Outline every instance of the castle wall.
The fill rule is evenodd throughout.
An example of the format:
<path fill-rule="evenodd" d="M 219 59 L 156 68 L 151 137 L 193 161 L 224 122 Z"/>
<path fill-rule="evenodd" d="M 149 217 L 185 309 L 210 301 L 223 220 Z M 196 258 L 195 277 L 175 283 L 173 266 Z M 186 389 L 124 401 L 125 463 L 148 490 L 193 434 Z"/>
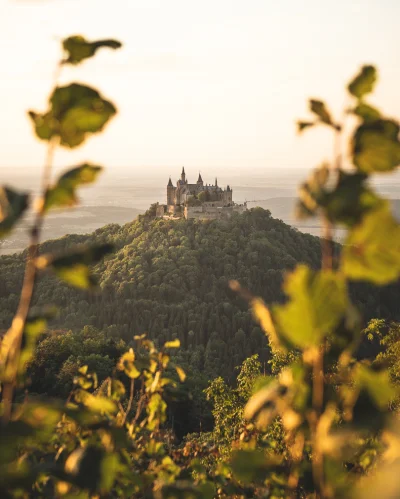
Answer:
<path fill-rule="evenodd" d="M 200 220 L 213 219 L 217 219 L 230 218 L 233 213 L 242 213 L 247 210 L 246 204 L 242 205 L 222 206 L 205 206 L 206 204 L 205 202 L 202 206 L 190 207 L 185 207 L 184 211 L 184 215 L 186 219 L 196 219 Z"/>

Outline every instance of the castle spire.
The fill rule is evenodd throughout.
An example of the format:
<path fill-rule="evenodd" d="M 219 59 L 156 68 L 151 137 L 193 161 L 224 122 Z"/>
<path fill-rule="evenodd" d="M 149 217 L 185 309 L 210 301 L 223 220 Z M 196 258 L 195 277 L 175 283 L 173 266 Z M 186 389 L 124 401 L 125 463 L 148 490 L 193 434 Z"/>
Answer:
<path fill-rule="evenodd" d="M 171 179 L 171 175 L 169 178 L 169 181 L 167 185 L 169 187 L 173 187 L 173 185 Z"/>
<path fill-rule="evenodd" d="M 215 179 L 215 186 L 218 187 L 217 180 L 217 176 Z"/>
<path fill-rule="evenodd" d="M 200 171 L 199 174 L 197 182 L 198 184 L 201 183 L 202 184 L 203 182 Z"/>
<path fill-rule="evenodd" d="M 186 180 L 185 170 L 183 166 L 182 168 L 181 179 L 184 183 Z"/>

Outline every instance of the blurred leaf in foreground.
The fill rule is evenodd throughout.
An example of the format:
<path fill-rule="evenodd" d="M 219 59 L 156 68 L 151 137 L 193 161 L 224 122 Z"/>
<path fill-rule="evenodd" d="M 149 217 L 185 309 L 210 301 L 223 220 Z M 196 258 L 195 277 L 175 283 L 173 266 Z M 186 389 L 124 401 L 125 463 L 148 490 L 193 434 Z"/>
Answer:
<path fill-rule="evenodd" d="M 46 190 L 44 210 L 46 211 L 52 207 L 72 206 L 77 203 L 77 199 L 75 190 L 78 186 L 88 184 L 94 182 L 99 174 L 102 170 L 102 167 L 88 164 L 83 164 L 68 171 L 61 176 L 53 187 Z"/>
<path fill-rule="evenodd" d="M 329 334 L 341 320 L 345 313 L 348 303 L 346 284 L 344 279 L 338 274 L 332 271 L 323 271 L 315 272 L 304 265 L 299 265 L 292 273 L 287 276 L 284 285 L 284 290 L 290 300 L 284 305 L 273 307 L 272 315 L 280 333 L 294 345 L 300 348 L 305 348 L 318 345 L 325 335 Z"/>
<path fill-rule="evenodd" d="M 99 48 L 106 47 L 113 49 L 119 49 L 122 45 L 119 41 L 112 39 L 104 39 L 93 42 L 88 41 L 82 36 L 76 35 L 66 38 L 63 42 L 63 47 L 68 56 L 63 62 L 65 64 L 70 64 L 77 65 L 82 61 L 93 56 Z"/>
<path fill-rule="evenodd" d="M 362 68 L 358 75 L 352 80 L 348 86 L 349 91 L 355 98 L 361 99 L 367 94 L 373 91 L 374 86 L 377 79 L 377 72 L 375 66 L 367 65 L 362 67 Z"/>
<path fill-rule="evenodd" d="M 29 113 L 34 125 L 37 136 L 43 140 L 49 140 L 54 137 L 58 137 L 61 145 L 72 148 L 76 147 L 82 144 L 89 133 L 96 133 L 101 131 L 110 118 L 116 114 L 116 108 L 112 103 L 106 100 L 100 95 L 98 91 L 88 86 L 75 83 L 69 84 L 71 85 L 56 88 L 49 99 L 50 108 L 46 113 L 42 114 L 31 111 Z"/>
<path fill-rule="evenodd" d="M 0 187 L 0 237 L 2 237 L 8 233 L 25 211 L 28 205 L 28 195 L 24 193 L 20 193 L 8 187 Z"/>
<path fill-rule="evenodd" d="M 62 256 L 44 255 L 37 258 L 37 267 L 41 269 L 47 268 L 51 268 L 58 277 L 70 284 L 76 287 L 84 289 L 93 288 L 98 283 L 91 273 L 89 266 L 99 261 L 105 255 L 113 250 L 112 244 L 103 244 L 101 245 L 93 246 L 75 251 Z"/>
<path fill-rule="evenodd" d="M 381 207 L 365 215 L 361 224 L 353 228 L 349 235 L 343 248 L 342 257 L 342 265 L 343 271 L 348 278 L 355 280 L 365 280 L 370 281 L 378 285 L 383 285 L 398 279 L 400 272 L 400 228 L 398 224 L 391 213 L 389 204 L 386 201 Z"/>

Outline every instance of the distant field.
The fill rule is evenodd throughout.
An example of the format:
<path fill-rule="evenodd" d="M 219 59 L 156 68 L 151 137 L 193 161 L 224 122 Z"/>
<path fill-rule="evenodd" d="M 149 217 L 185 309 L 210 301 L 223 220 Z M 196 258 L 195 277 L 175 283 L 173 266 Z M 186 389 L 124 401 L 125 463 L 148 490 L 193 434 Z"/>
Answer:
<path fill-rule="evenodd" d="M 256 203 L 250 203 L 248 206 L 249 208 L 257 206 L 270 210 L 273 217 L 280 219 L 286 223 L 295 227 L 304 232 L 317 236 L 321 236 L 321 225 L 318 218 L 313 218 L 303 221 L 299 221 L 295 219 L 294 214 L 296 198 L 294 197 L 277 197 Z M 391 199 L 392 206 L 394 215 L 400 220 L 400 199 Z M 342 229 L 336 229 L 335 238 L 339 241 L 343 240 L 346 231 Z"/>
<path fill-rule="evenodd" d="M 46 219 L 42 236 L 42 240 L 58 238 L 67 234 L 80 234 L 89 233 L 105 225 L 113 223 L 123 224 L 133 220 L 144 211 L 136 208 L 131 208 L 111 206 L 86 206 L 73 209 L 65 210 L 58 214 L 50 214 Z M 29 216 L 12 232 L 10 237 L 0 241 L 0 255 L 5 254 L 10 254 L 21 251 L 26 247 L 28 239 L 27 235 L 27 231 L 29 224 Z"/>

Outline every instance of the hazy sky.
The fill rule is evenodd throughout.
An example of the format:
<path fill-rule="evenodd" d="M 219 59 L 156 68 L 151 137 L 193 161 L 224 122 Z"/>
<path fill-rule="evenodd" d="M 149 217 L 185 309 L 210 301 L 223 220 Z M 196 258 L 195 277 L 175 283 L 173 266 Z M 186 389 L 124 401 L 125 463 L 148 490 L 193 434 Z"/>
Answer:
<path fill-rule="evenodd" d="M 295 132 L 294 121 L 300 117 L 307 117 L 306 98 L 310 96 L 326 99 L 334 112 L 339 112 L 344 102 L 344 85 L 364 62 L 378 65 L 381 79 L 373 101 L 393 116 L 400 116 L 400 28 L 400 0 L 93 0 L 0 0 L 0 93 L 1 99 L 0 182 L 7 180 L 8 167 L 33 167 L 43 162 L 44 144 L 34 139 L 26 113 L 26 109 L 44 110 L 59 49 L 59 40 L 68 35 L 82 34 L 90 39 L 114 37 L 123 41 L 124 49 L 114 52 L 104 50 L 84 65 L 63 70 L 62 82 L 79 81 L 95 85 L 118 106 L 120 112 L 103 133 L 72 153 L 63 151 L 57 155 L 56 164 L 68 166 L 87 159 L 113 167 L 121 166 L 139 170 L 149 167 L 177 175 L 176 168 L 184 164 L 189 171 L 199 169 L 226 173 L 227 167 L 257 171 L 266 168 L 310 168 L 329 156 L 331 149 L 330 131 L 310 132 L 300 139 Z"/>

